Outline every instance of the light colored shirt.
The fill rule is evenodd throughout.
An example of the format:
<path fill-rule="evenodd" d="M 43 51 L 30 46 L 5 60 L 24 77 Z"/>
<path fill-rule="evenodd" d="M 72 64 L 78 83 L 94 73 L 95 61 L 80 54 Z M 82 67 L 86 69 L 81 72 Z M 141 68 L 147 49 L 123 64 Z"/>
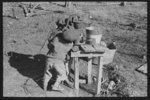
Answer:
<path fill-rule="evenodd" d="M 64 40 L 61 36 L 56 36 L 51 42 L 50 44 L 53 45 L 52 48 L 53 46 L 52 50 L 53 48 L 52 52 L 48 53 L 48 56 L 54 58 L 62 60 L 65 60 L 67 54 L 71 49 L 73 47 L 73 43 L 71 42 L 69 43 Z"/>

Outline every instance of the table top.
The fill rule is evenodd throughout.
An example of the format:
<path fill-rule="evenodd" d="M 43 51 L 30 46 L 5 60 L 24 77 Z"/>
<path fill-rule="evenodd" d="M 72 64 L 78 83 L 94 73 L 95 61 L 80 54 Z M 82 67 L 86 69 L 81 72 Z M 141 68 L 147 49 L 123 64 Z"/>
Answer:
<path fill-rule="evenodd" d="M 104 52 L 86 52 L 78 51 L 76 52 L 71 52 L 71 57 L 99 57 L 104 55 Z"/>
<path fill-rule="evenodd" d="M 103 56 L 104 52 L 105 54 L 105 49 L 107 48 L 99 46 L 87 45 L 80 45 L 80 49 L 81 48 L 79 51 L 73 52 L 72 50 L 71 55 L 71 57 L 96 57 Z"/>
<path fill-rule="evenodd" d="M 93 44 L 95 45 L 89 44 L 82 44 L 84 45 L 80 45 L 81 50 L 85 52 L 106 52 L 104 51 L 108 48 L 103 46 L 102 46 L 99 44 Z"/>

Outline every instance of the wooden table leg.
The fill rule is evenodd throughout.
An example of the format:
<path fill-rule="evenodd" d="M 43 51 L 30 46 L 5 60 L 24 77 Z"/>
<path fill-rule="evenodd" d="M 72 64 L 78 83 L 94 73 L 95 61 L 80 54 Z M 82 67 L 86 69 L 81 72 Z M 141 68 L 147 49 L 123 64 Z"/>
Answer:
<path fill-rule="evenodd" d="M 90 57 L 88 57 L 88 84 L 91 84 L 92 82 L 91 76 L 92 72 L 92 58 Z"/>
<path fill-rule="evenodd" d="M 101 81 L 102 77 L 103 67 L 103 57 L 98 57 L 99 61 L 99 65 L 98 63 L 99 67 L 98 75 L 98 79 L 97 83 L 98 81 L 97 86 L 97 95 L 100 94 L 101 88 L 101 83 L 102 79 Z"/>
<path fill-rule="evenodd" d="M 74 65 L 75 69 L 74 67 L 75 71 L 75 87 L 77 96 L 78 96 L 79 90 L 79 68 L 78 57 L 75 57 L 74 60 Z"/>

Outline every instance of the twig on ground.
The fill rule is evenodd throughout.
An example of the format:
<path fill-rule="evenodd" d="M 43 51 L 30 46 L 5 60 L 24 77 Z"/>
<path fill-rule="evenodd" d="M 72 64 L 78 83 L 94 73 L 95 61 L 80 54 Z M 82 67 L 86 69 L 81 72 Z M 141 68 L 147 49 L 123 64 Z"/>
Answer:
<path fill-rule="evenodd" d="M 30 95 L 31 95 L 31 92 L 27 89 L 26 85 L 27 87 L 27 82 L 29 81 L 29 77 L 24 83 L 22 86 L 24 90 L 25 94 Z"/>

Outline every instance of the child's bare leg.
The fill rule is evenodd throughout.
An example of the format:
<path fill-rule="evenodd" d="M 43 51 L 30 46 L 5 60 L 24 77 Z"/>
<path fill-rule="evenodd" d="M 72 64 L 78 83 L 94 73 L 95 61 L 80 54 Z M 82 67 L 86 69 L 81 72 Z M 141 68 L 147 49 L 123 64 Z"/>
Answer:
<path fill-rule="evenodd" d="M 52 75 L 47 68 L 46 71 L 44 73 L 44 79 L 43 83 L 44 91 L 48 91 L 47 90 L 48 83 L 52 76 Z"/>
<path fill-rule="evenodd" d="M 54 89 L 56 87 L 60 87 L 60 83 L 63 81 L 66 81 L 68 84 L 69 82 L 66 71 L 65 65 L 63 61 L 59 61 L 59 63 L 55 63 L 55 66 L 54 67 L 58 73 L 59 74 L 55 84 L 54 85 Z"/>

